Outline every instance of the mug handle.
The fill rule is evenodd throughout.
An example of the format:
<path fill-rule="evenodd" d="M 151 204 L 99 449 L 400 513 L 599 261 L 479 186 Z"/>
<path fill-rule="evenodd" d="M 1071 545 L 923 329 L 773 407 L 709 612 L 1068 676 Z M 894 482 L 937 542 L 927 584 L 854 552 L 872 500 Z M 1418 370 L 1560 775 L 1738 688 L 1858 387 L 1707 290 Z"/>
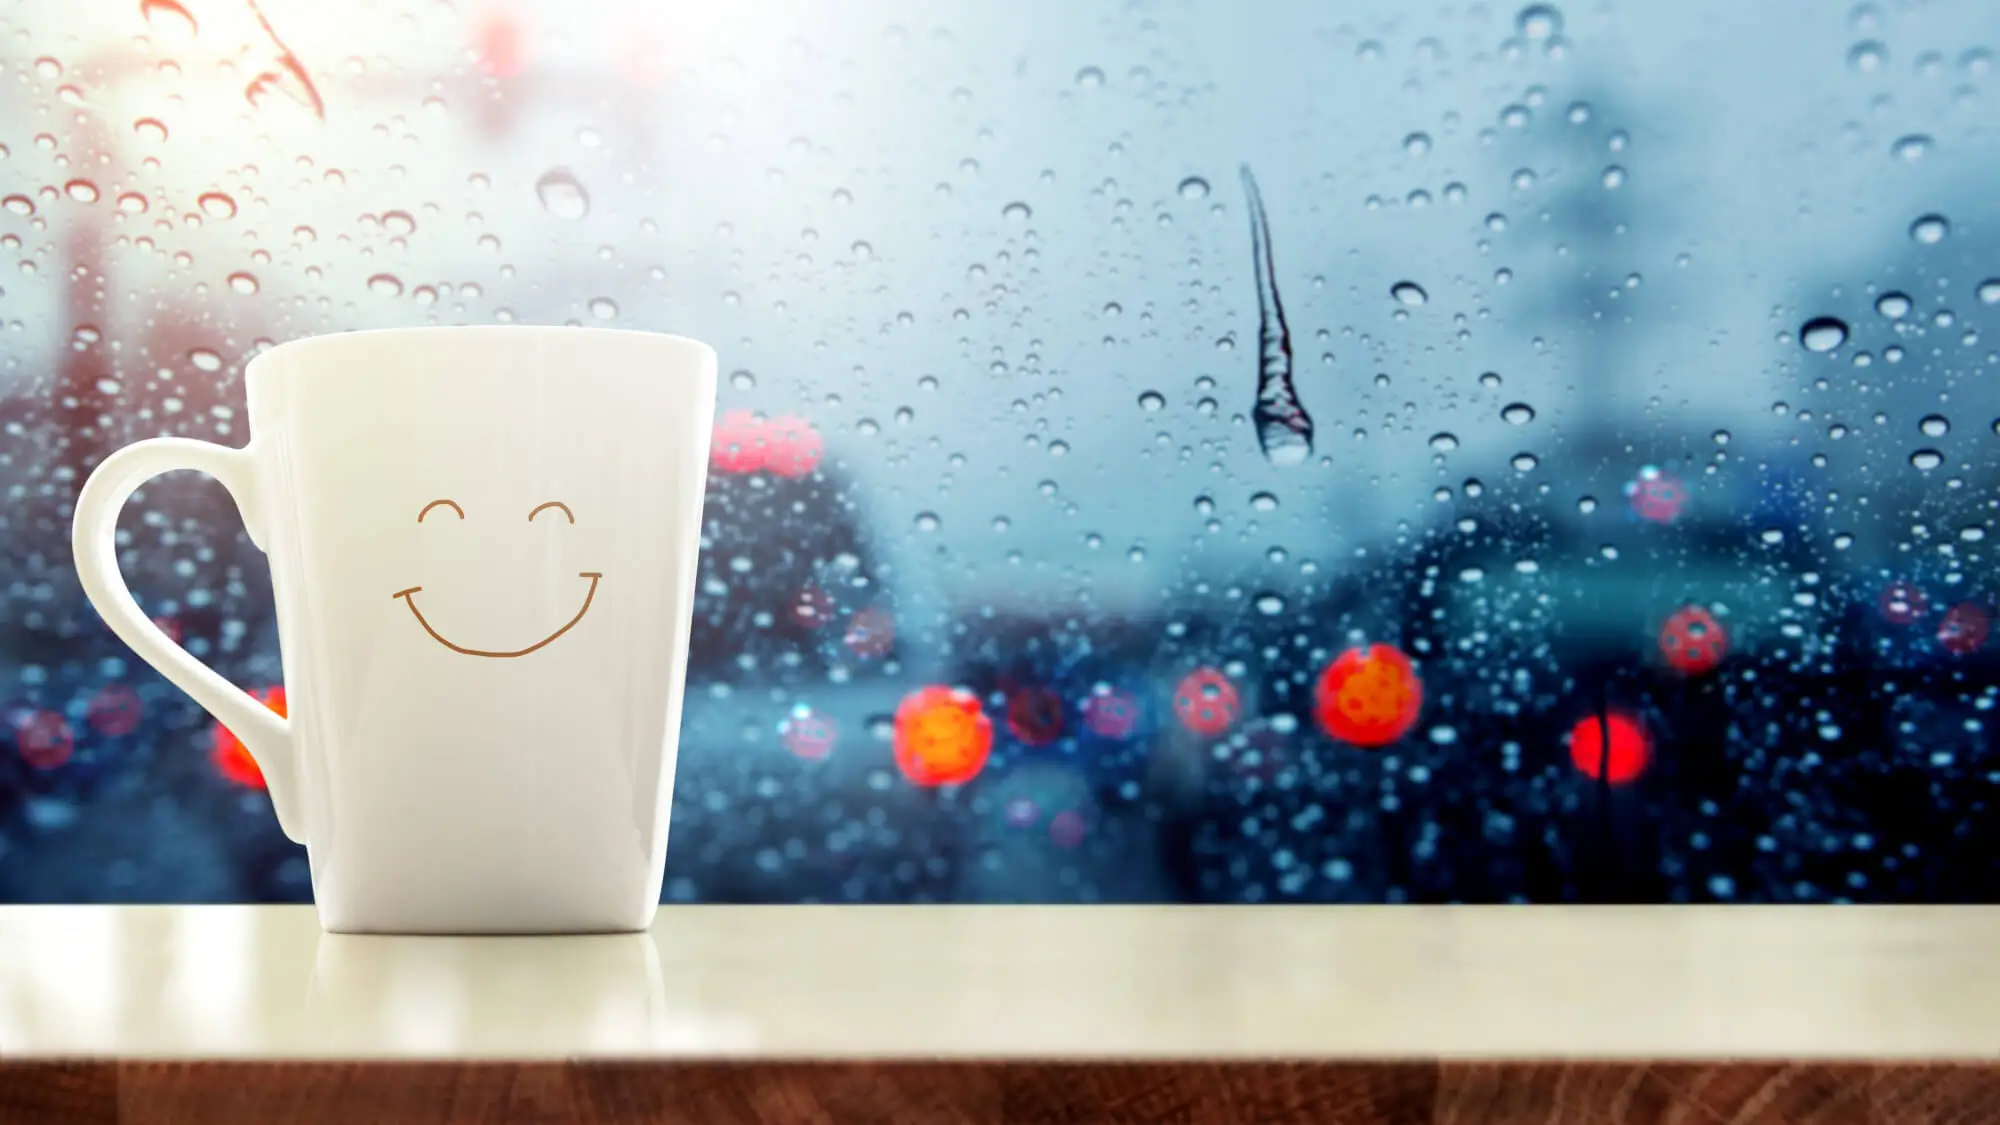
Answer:
<path fill-rule="evenodd" d="M 115 538 L 117 518 L 133 492 L 153 478 L 168 471 L 194 469 L 220 480 L 232 497 L 255 545 L 262 547 L 252 515 L 257 509 L 254 463 L 249 452 L 191 439 L 163 437 L 143 440 L 112 453 L 88 477 L 76 501 L 72 532 L 73 557 L 85 595 L 114 633 L 138 655 L 217 718 L 243 743 L 264 777 L 281 829 L 290 840 L 303 844 L 306 838 L 295 801 L 295 754 L 290 723 L 185 651 L 141 610 L 119 571 Z"/>

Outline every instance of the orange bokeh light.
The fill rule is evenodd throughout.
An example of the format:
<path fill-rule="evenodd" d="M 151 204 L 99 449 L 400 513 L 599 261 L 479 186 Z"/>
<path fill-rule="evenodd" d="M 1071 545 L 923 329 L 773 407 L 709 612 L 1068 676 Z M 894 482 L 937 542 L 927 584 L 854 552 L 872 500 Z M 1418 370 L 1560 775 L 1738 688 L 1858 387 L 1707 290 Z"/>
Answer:
<path fill-rule="evenodd" d="M 212 758 L 219 772 L 231 782 L 250 788 L 264 789 L 266 784 L 260 769 L 240 739 L 222 723 L 216 722 L 212 729 L 213 746 Z M 249 693 L 281 717 L 287 714 L 285 689 L 280 685 Z"/>
<path fill-rule="evenodd" d="M 907 696 L 898 707 L 894 721 L 894 754 L 898 767 L 912 783 L 924 787 L 964 783 L 978 774 L 989 758 L 994 731 L 977 698 L 961 689 L 932 684 Z"/>
<path fill-rule="evenodd" d="M 1403 737 L 1415 724 L 1422 708 L 1422 685 L 1409 658 L 1397 648 L 1383 643 L 1345 651 L 1323 671 L 1315 691 L 1316 718 L 1327 735 L 1356 746 L 1374 748 L 1388 745 Z"/>

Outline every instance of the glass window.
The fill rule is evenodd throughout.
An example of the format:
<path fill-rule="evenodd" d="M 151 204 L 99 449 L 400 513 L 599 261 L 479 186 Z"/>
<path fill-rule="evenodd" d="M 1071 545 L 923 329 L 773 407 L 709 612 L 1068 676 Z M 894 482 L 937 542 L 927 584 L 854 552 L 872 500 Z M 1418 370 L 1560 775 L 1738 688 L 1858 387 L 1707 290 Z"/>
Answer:
<path fill-rule="evenodd" d="M 562 322 L 674 331 L 713 342 L 724 364 L 666 893 L 671 901 L 1982 901 L 2000 896 L 1993 537 L 2000 433 L 2000 158 L 1993 11 L 1978 0 L 1633 4 L 814 2 L 567 5 L 548 0 L 135 0 L 10 7 L 0 38 L 0 900 L 298 900 L 310 893 L 303 854 L 283 839 L 241 747 L 115 641 L 83 600 L 69 564 L 67 516 L 81 478 L 108 450 L 155 433 L 244 442 L 243 362 L 275 341 L 366 327 Z M 214 482 L 164 477 L 123 518 L 124 568 L 155 618 L 237 683 L 282 698 L 268 571 Z"/>

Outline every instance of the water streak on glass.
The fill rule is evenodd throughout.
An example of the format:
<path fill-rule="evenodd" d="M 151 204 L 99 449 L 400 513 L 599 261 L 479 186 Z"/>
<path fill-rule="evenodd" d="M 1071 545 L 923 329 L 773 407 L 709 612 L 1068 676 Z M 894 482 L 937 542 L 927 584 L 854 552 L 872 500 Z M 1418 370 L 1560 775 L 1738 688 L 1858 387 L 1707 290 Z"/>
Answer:
<path fill-rule="evenodd" d="M 1259 359 L 1257 393 L 1253 416 L 1259 443 L 1267 459 L 1276 466 L 1300 465 L 1312 454 L 1314 429 L 1312 419 L 1300 401 L 1293 381 L 1293 355 L 1290 335 L 1276 281 L 1268 219 L 1253 172 L 1246 163 L 1240 170 L 1251 221 L 1253 260 L 1259 308 Z"/>

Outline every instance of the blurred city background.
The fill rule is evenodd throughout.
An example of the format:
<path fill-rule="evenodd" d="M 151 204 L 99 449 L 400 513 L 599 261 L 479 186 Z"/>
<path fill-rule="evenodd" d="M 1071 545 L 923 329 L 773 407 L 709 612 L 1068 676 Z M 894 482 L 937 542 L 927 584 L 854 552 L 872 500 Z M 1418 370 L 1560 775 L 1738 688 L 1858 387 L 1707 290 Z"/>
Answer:
<path fill-rule="evenodd" d="M 2000 29 L 1986 0 L 1370 3 L 435 0 L 13 0 L 0 10 L 0 901 L 304 901 L 311 887 L 239 745 L 115 641 L 82 598 L 70 564 L 67 520 L 82 477 L 110 449 L 156 433 L 244 443 L 242 366 L 271 343 L 324 332 L 418 324 L 563 323 L 674 331 L 714 343 L 724 372 L 665 894 L 668 901 L 1990 901 L 2000 898 L 1993 543 L 2000 440 Z M 282 702 L 268 571 L 219 485 L 189 474 L 146 487 L 122 519 L 123 566 L 149 613 L 235 682 Z"/>

